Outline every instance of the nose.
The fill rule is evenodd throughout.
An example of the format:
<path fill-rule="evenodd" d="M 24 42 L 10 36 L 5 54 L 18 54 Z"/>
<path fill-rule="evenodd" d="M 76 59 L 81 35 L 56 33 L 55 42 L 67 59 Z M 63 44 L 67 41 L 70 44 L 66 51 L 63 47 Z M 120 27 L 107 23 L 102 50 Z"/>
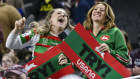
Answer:
<path fill-rule="evenodd" d="M 63 12 L 62 16 L 64 17 L 65 15 Z"/>
<path fill-rule="evenodd" d="M 100 9 L 97 9 L 97 12 L 100 12 Z"/>
<path fill-rule="evenodd" d="M 65 17 L 67 15 L 65 13 L 61 13 L 61 16 Z"/>

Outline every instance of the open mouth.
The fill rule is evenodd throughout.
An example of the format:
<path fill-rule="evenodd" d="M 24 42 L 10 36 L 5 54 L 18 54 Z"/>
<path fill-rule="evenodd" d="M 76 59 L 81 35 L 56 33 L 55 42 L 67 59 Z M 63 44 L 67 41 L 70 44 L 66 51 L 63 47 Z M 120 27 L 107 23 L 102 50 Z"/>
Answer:
<path fill-rule="evenodd" d="M 64 22 L 64 18 L 60 18 L 59 17 L 58 22 L 63 23 Z"/>

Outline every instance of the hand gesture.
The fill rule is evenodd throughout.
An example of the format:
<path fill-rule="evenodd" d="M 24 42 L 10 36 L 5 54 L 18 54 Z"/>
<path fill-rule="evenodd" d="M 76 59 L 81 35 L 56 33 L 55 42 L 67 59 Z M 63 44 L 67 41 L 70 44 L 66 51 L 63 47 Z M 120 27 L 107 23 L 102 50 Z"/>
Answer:
<path fill-rule="evenodd" d="M 25 17 L 23 17 L 23 18 L 15 22 L 15 24 L 14 33 L 18 33 L 24 28 L 25 24 Z"/>
<path fill-rule="evenodd" d="M 68 61 L 67 57 L 63 54 L 62 54 L 58 57 L 59 61 L 58 59 L 59 65 L 63 65 L 68 63 Z"/>

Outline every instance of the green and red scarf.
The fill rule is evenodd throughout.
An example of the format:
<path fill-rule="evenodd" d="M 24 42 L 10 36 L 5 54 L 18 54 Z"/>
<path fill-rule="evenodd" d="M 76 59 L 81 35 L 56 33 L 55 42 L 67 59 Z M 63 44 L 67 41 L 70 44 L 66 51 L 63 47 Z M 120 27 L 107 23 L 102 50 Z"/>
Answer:
<path fill-rule="evenodd" d="M 86 31 L 82 25 L 78 24 L 65 40 L 59 45 L 60 48 L 64 53 L 79 69 L 90 79 L 119 79 L 125 77 L 129 77 L 131 74 L 127 69 L 112 56 L 107 52 L 106 51 L 104 55 L 102 55 L 98 52 L 95 50 L 97 46 L 100 46 L 100 44 L 92 37 L 88 31 Z"/>
<path fill-rule="evenodd" d="M 40 55 L 31 61 L 24 65 L 25 69 L 28 71 L 28 75 L 30 78 L 31 79 L 50 79 L 48 78 L 53 79 L 57 79 L 68 74 L 70 74 L 74 73 L 74 71 L 71 65 L 72 64 L 60 65 L 59 66 L 58 57 L 62 52 L 58 47 L 59 46 L 54 46 L 54 47 L 50 49 L 41 55 Z"/>

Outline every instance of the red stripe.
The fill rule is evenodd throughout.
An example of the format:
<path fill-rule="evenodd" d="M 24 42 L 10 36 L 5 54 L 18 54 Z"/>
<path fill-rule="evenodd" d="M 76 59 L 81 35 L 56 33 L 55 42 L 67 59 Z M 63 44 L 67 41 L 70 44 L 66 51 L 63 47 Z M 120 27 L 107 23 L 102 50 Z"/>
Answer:
<path fill-rule="evenodd" d="M 54 40 L 61 41 L 61 39 L 55 36 L 42 36 L 41 34 L 40 38 L 45 38 Z"/>
<path fill-rule="evenodd" d="M 124 76 L 122 77 L 127 77 L 131 75 L 131 72 L 127 69 L 120 63 L 112 56 L 108 53 L 106 52 L 105 51 L 104 60 L 104 61 L 110 65 L 113 69 L 119 73 L 120 73 L 120 75 Z M 75 27 L 74 29 L 80 36 L 93 50 L 101 57 L 101 55 L 94 49 L 98 46 L 100 46 L 100 44 L 92 37 L 88 31 L 87 32 L 85 28 L 84 30 L 84 27 L 79 23 L 80 24 L 76 25 L 80 27 Z"/>
<path fill-rule="evenodd" d="M 45 45 L 40 43 L 36 43 L 37 46 L 41 46 L 49 48 L 50 47 L 52 46 L 50 45 Z"/>
<path fill-rule="evenodd" d="M 42 54 L 44 53 L 42 53 L 34 52 L 34 56 L 38 56 Z"/>
<path fill-rule="evenodd" d="M 129 60 L 126 60 L 117 54 L 115 55 L 120 59 L 125 62 L 129 62 Z"/>
<path fill-rule="evenodd" d="M 34 29 L 33 32 L 34 30 L 34 35 L 38 34 L 37 33 L 37 30 Z"/>
<path fill-rule="evenodd" d="M 95 78 L 93 79 L 103 79 L 96 73 L 85 63 L 84 62 L 75 52 L 75 50 L 74 52 L 72 48 L 71 50 L 71 48 L 64 40 L 59 46 L 64 53 L 68 56 L 69 56 L 69 60 L 70 58 L 76 66 L 89 78 L 91 79 L 91 77 L 84 71 L 82 70 L 84 69 L 82 69 L 78 66 L 77 61 L 79 58 L 85 65 L 86 66 L 87 66 L 89 70 L 93 71 L 91 72 L 95 74 Z M 69 54 L 69 52 L 70 52 L 70 53 Z"/>
<path fill-rule="evenodd" d="M 31 40 L 30 39 L 29 35 L 24 37 L 26 38 L 26 42 L 27 41 Z"/>
<path fill-rule="evenodd" d="M 49 78 L 53 79 L 57 79 L 63 76 L 74 73 L 74 71 L 71 65 L 70 65 L 68 66 L 67 66 L 53 74 L 47 78 L 45 79 L 49 79 Z"/>
<path fill-rule="evenodd" d="M 58 47 L 59 46 L 54 46 L 53 48 L 45 52 L 41 55 L 38 56 L 38 57 L 24 65 L 24 67 L 28 64 L 29 65 L 33 63 L 36 65 L 39 65 L 36 67 L 31 68 L 28 72 L 29 72 L 38 67 L 39 66 L 52 58 L 62 52 Z M 54 53 L 51 52 L 56 52 Z"/>

